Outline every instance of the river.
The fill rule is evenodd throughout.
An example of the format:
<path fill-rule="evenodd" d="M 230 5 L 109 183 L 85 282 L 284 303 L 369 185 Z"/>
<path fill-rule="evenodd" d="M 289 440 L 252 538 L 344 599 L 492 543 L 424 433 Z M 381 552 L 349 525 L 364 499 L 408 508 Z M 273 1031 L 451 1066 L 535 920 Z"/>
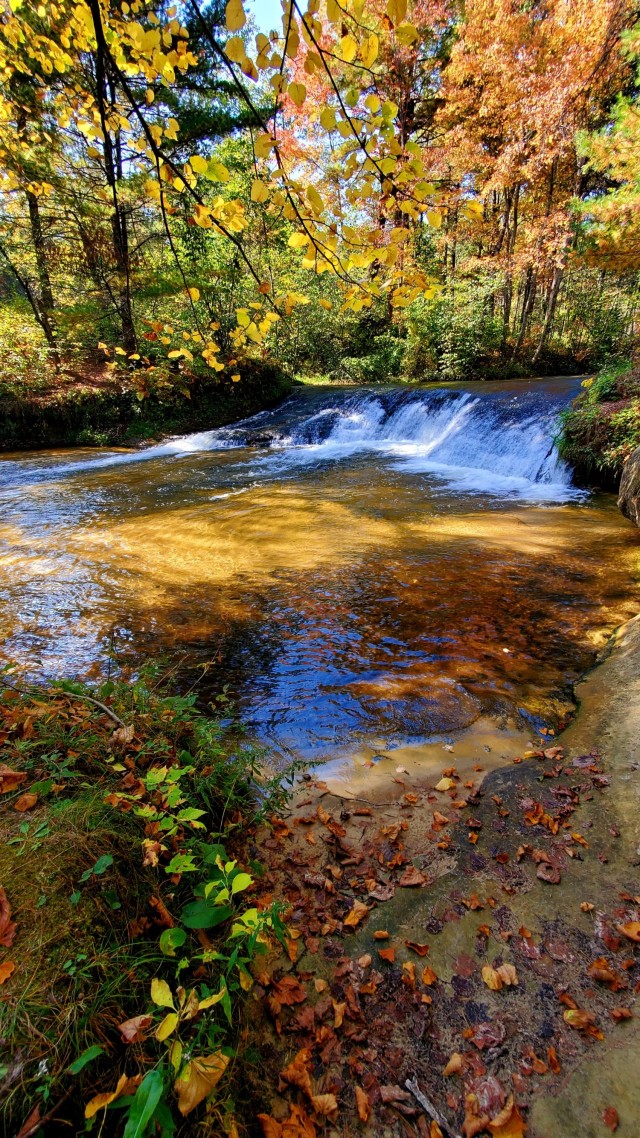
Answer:
<path fill-rule="evenodd" d="M 450 751 L 458 766 L 509 762 L 541 728 L 553 731 L 572 709 L 571 687 L 613 628 L 637 611 L 638 533 L 618 512 L 612 495 L 588 495 L 576 488 L 553 443 L 558 414 L 579 391 L 579 381 L 567 379 L 435 387 L 301 388 L 280 407 L 233 427 L 192 435 L 136 451 L 76 450 L 10 454 L 0 460 L 0 653 L 30 677 L 104 675 L 110 656 L 123 663 L 161 656 L 179 660 L 185 678 L 204 670 L 203 692 L 214 694 L 225 684 L 253 738 L 281 756 L 328 762 L 327 773 L 357 785 L 385 771 L 439 765 Z M 268 434 L 272 446 L 262 449 L 246 444 Z"/>

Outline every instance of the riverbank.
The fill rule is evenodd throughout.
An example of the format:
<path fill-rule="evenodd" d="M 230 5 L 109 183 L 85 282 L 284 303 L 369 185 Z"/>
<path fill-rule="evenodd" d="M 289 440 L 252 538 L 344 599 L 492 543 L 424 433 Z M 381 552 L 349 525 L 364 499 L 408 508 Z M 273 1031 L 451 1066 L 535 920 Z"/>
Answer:
<path fill-rule="evenodd" d="M 640 899 L 637 895 L 640 617 L 617 630 L 601 661 L 578 686 L 579 713 L 560 739 L 539 735 L 521 755 L 505 754 L 498 770 L 466 765 L 457 745 L 444 748 L 440 778 L 396 769 L 359 793 L 306 775 L 288 805 L 273 783 L 260 809 L 251 803 L 256 756 L 194 710 L 194 697 L 172 697 L 158 675 L 93 691 L 71 684 L 21 693 L 7 688 L 2 698 L 3 798 L 0 925 L 3 1037 L 12 1044 L 3 1057 L 2 1108 L 8 1132 L 41 1121 L 44 1135 L 93 1115 L 108 1136 L 150 1102 L 150 1118 L 201 1119 L 206 1132 L 245 1135 L 284 1134 L 443 1135 L 546 1138 L 603 1138 L 614 1119 L 619 1138 L 634 1138 L 640 1103 L 634 1072 L 640 1051 L 635 1005 L 640 981 Z"/>
<path fill-rule="evenodd" d="M 183 378 L 140 397 L 135 371 L 107 371 L 102 364 L 71 370 L 42 383 L 18 382 L 0 386 L 0 452 L 57 447 L 132 445 L 166 435 L 217 428 L 276 405 L 293 389 L 294 381 L 275 364 L 252 361 L 238 367 L 240 382 Z"/>

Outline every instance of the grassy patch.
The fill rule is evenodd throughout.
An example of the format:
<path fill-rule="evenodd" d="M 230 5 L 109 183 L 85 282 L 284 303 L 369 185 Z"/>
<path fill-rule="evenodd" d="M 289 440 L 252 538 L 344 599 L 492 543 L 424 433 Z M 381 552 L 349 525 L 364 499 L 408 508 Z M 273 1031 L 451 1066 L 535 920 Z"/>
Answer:
<path fill-rule="evenodd" d="M 108 683 L 96 692 L 72 683 L 41 690 L 0 689 L 0 723 L 2 804 L 0 874 L 4 894 L 0 906 L 0 973 L 3 999 L 0 1014 L 0 1107 L 5 1133 L 16 1132 L 34 1110 L 80 1132 L 142 1136 L 191 1130 L 194 1116 L 203 1120 L 201 1133 L 235 1133 L 234 1078 L 243 1030 L 245 993 L 251 989 L 256 961 L 274 937 L 285 936 L 278 906 L 252 906 L 251 895 L 261 865 L 241 862 L 255 824 L 283 801 L 281 781 L 264 781 L 259 754 L 195 708 L 195 696 L 172 696 L 151 672 L 134 683 Z"/>

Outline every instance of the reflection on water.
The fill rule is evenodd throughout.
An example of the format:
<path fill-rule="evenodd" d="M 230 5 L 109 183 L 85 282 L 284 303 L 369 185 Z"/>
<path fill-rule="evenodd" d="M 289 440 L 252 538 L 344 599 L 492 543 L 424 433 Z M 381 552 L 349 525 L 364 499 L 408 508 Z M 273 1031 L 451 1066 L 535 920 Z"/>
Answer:
<path fill-rule="evenodd" d="M 487 714 L 503 726 L 503 753 L 512 753 L 518 723 L 552 721 L 567 709 L 571 686 L 611 628 L 634 613 L 638 533 L 619 516 L 611 497 L 576 502 L 567 474 L 551 452 L 547 403 L 543 423 L 524 407 L 520 447 L 530 449 L 516 488 L 507 486 L 506 455 L 519 419 L 501 417 L 495 454 L 484 404 L 481 422 L 464 427 L 474 442 L 468 468 L 464 466 L 464 431 L 451 431 L 432 469 L 433 431 L 424 409 L 393 405 L 354 441 L 349 422 L 335 419 L 333 405 L 310 416 L 334 415 L 325 440 L 290 437 L 309 430 L 310 415 L 286 409 L 260 419 L 282 433 L 281 449 L 263 454 L 226 444 L 226 448 L 164 451 L 144 461 L 92 465 L 95 456 L 76 453 L 17 458 L 0 464 L 0 627 L 3 654 L 34 674 L 83 674 L 105 657 L 113 634 L 121 656 L 181 652 L 189 665 L 210 660 L 209 684 L 229 683 L 255 733 L 284 752 L 335 759 L 354 754 L 372 761 L 394 745 L 405 758 L 467 730 L 485 750 Z M 351 430 L 350 445 L 335 453 L 339 442 Z M 522 492 L 528 468 L 532 493 Z M 403 445 L 412 462 L 398 460 Z M 521 398 L 522 384 L 507 388 Z M 500 473 L 492 483 L 492 458 Z"/>

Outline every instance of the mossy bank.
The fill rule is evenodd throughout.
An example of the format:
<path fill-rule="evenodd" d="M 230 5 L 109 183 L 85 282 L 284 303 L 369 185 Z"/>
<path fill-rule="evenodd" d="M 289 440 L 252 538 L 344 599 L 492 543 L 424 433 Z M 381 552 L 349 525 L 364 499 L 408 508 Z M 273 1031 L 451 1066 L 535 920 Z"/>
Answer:
<path fill-rule="evenodd" d="M 176 386 L 168 384 L 141 398 L 130 373 L 106 372 L 102 369 L 70 370 L 47 385 L 0 384 L 0 451 L 66 446 L 128 444 L 160 435 L 210 429 L 221 426 L 275 405 L 290 392 L 295 381 L 275 364 L 251 361 L 237 368 L 241 377 L 236 383 L 229 378 L 214 381 L 195 377 L 187 386 L 182 376 Z"/>

